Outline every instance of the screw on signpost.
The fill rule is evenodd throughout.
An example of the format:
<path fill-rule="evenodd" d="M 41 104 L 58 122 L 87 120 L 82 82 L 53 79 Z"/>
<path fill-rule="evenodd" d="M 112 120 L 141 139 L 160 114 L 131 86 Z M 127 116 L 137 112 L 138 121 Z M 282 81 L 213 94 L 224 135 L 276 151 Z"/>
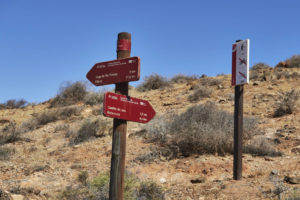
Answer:
<path fill-rule="evenodd" d="M 115 118 L 113 122 L 113 132 L 112 147 L 111 170 L 110 175 L 110 179 L 109 200 L 122 200 L 123 198 L 124 175 L 125 165 L 126 142 L 127 124 L 127 120 L 117 119 Z M 117 59 L 121 59 L 130 57 L 131 47 L 131 33 L 122 32 L 118 34 L 117 53 Z M 124 95 L 128 96 L 128 82 L 123 82 L 121 83 L 116 83 L 115 89 L 115 93 Z"/>
<path fill-rule="evenodd" d="M 235 95 L 234 118 L 234 150 L 233 173 L 233 178 L 236 180 L 240 180 L 242 177 L 242 164 L 243 132 L 243 104 L 244 84 L 249 83 L 249 40 L 237 40 L 233 46 L 232 57 L 232 85 L 235 86 Z"/>

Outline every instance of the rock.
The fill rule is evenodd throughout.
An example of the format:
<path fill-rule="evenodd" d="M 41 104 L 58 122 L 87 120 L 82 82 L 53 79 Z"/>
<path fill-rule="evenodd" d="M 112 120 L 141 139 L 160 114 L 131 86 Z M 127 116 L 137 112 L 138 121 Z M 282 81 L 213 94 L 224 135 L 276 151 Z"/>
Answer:
<path fill-rule="evenodd" d="M 258 86 L 259 84 L 258 80 L 257 82 L 256 80 L 253 84 L 253 86 Z"/>
<path fill-rule="evenodd" d="M 166 184 L 166 180 L 163 176 L 161 179 L 160 177 L 160 183 L 164 184 L 165 182 Z"/>
<path fill-rule="evenodd" d="M 192 184 L 203 183 L 207 180 L 206 179 L 205 177 L 198 177 L 200 178 L 193 179 L 190 181 Z"/>
<path fill-rule="evenodd" d="M 292 148 L 291 152 L 294 153 L 298 154 L 299 152 L 300 154 L 300 145 L 297 146 L 293 148 Z"/>
<path fill-rule="evenodd" d="M 11 195 L 7 192 L 3 190 L 0 189 L 0 200 L 12 200 L 12 199 Z"/>
<path fill-rule="evenodd" d="M 298 176 L 299 177 L 295 177 L 285 176 L 284 179 L 285 182 L 292 184 L 300 184 L 300 177 Z"/>
<path fill-rule="evenodd" d="M 26 200 L 28 199 L 23 196 L 24 195 L 16 194 L 12 194 L 14 195 L 10 195 L 12 196 L 12 200 Z"/>
<path fill-rule="evenodd" d="M 271 175 L 278 175 L 280 173 L 276 170 L 272 170 L 270 174 Z"/>

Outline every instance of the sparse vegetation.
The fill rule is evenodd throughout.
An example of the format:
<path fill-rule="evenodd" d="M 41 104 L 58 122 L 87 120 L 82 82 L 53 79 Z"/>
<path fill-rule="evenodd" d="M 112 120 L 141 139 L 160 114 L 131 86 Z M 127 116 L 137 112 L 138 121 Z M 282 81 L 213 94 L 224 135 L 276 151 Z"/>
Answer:
<path fill-rule="evenodd" d="M 20 139 L 20 132 L 17 128 L 15 123 L 13 122 L 11 122 L 3 128 L 0 133 L 0 145 L 2 145 L 7 143 L 11 143 L 16 141 Z"/>
<path fill-rule="evenodd" d="M 72 105 L 81 101 L 83 101 L 88 92 L 87 91 L 86 85 L 82 82 L 78 81 L 74 83 L 68 83 L 64 86 L 61 87 L 57 96 L 50 101 L 50 106 L 53 107 L 63 106 Z"/>
<path fill-rule="evenodd" d="M 198 101 L 204 98 L 210 97 L 212 93 L 212 91 L 209 87 L 200 85 L 198 85 L 194 91 L 188 98 L 189 101 L 194 102 Z"/>
<path fill-rule="evenodd" d="M 17 100 L 13 99 L 9 99 L 11 100 L 8 100 L 4 103 L 0 104 L 0 110 L 3 109 L 10 109 L 23 108 L 29 103 L 26 100 L 22 99 Z"/>
<path fill-rule="evenodd" d="M 170 86 L 170 84 L 165 77 L 163 77 L 157 74 L 153 74 L 149 76 L 144 78 L 144 80 L 137 88 L 138 91 L 143 92 L 151 90 L 162 89 Z"/>
<path fill-rule="evenodd" d="M 146 127 L 146 140 L 157 143 L 170 151 L 173 157 L 188 156 L 192 154 L 217 153 L 221 155 L 232 152 L 233 144 L 233 118 L 232 114 L 223 111 L 216 108 L 215 104 L 211 102 L 208 102 L 204 104 L 191 107 L 185 112 L 179 115 L 166 116 L 165 118 L 161 117 L 159 119 L 153 120 Z M 244 140 L 249 140 L 256 132 L 256 120 L 252 118 L 244 118 Z"/>
<path fill-rule="evenodd" d="M 102 93 L 89 92 L 89 94 L 88 92 L 84 99 L 84 103 L 87 105 L 94 105 L 102 103 L 104 99 L 104 94 Z"/>
<path fill-rule="evenodd" d="M 270 66 L 269 65 L 262 62 L 260 62 L 255 64 L 251 67 L 250 71 L 251 70 L 260 70 L 269 69 L 272 67 Z"/>
<path fill-rule="evenodd" d="M 195 75 L 189 76 L 181 74 L 177 74 L 179 75 L 175 75 L 173 78 L 172 77 L 170 81 L 173 83 L 188 83 L 196 80 L 200 78 L 199 77 Z"/>
<path fill-rule="evenodd" d="M 273 146 L 271 144 L 265 137 L 261 136 L 260 136 L 250 141 L 250 144 L 246 145 L 245 144 L 244 152 L 252 155 L 259 156 L 272 156 L 270 157 L 282 156 L 282 153 L 279 151 L 274 150 Z"/>
<path fill-rule="evenodd" d="M 67 131 L 66 136 L 70 141 L 70 145 L 77 144 L 85 141 L 93 137 L 103 137 L 108 131 L 108 127 L 105 121 L 103 121 L 87 119 L 83 121 L 78 129 L 71 128 Z"/>
<path fill-rule="evenodd" d="M 207 77 L 205 76 L 199 79 L 199 81 L 200 85 L 205 86 L 217 86 L 221 84 L 222 82 L 222 80 L 217 78 L 211 77 Z"/>
<path fill-rule="evenodd" d="M 15 149 L 13 148 L 4 147 L 0 146 L 0 161 L 5 160 L 9 160 L 10 156 L 15 153 Z"/>
<path fill-rule="evenodd" d="M 109 173 L 102 173 L 96 177 L 91 181 L 81 185 L 74 187 L 70 187 L 63 191 L 59 194 L 58 199 L 67 200 L 87 200 L 85 199 L 96 200 L 100 199 L 103 200 L 109 200 Z M 124 199 L 132 199 L 155 200 L 160 200 L 164 199 L 164 193 L 162 188 L 153 182 L 143 182 L 131 174 L 125 173 L 124 194 Z"/>
<path fill-rule="evenodd" d="M 280 117 L 285 115 L 294 113 L 296 109 L 296 104 L 299 98 L 300 94 L 300 92 L 298 91 L 292 90 L 290 91 L 285 93 L 279 97 L 279 103 L 277 103 L 275 111 L 273 115 L 273 117 Z"/>

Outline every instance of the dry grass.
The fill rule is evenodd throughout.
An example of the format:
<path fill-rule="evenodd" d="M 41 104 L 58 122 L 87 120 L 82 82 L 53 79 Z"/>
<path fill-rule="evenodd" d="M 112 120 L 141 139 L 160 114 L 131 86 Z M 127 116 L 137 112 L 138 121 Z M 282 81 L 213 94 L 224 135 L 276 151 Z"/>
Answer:
<path fill-rule="evenodd" d="M 192 102 L 196 102 L 204 98 L 206 98 L 210 97 L 212 93 L 212 89 L 210 89 L 210 88 L 206 86 L 198 85 L 194 90 L 194 91 L 188 98 L 189 101 Z"/>
<path fill-rule="evenodd" d="M 189 83 L 198 79 L 199 79 L 199 77 L 195 75 L 189 76 L 181 74 L 177 74 L 179 75 L 174 75 L 176 76 L 172 77 L 170 81 L 173 83 Z"/>

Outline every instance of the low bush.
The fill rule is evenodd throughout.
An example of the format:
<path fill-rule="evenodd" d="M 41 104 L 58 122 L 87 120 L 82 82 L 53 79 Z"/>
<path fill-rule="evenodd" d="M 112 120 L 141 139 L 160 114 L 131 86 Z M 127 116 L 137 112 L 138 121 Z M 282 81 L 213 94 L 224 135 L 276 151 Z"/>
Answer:
<path fill-rule="evenodd" d="M 288 68 L 300 68 L 300 55 L 295 55 L 285 61 L 287 69 Z"/>
<path fill-rule="evenodd" d="M 0 159 L 1 161 L 5 160 L 9 160 L 10 156 L 15 153 L 15 149 L 13 148 L 4 147 L 0 146 Z"/>
<path fill-rule="evenodd" d="M 192 94 L 188 96 L 188 100 L 191 102 L 195 102 L 201 100 L 201 99 L 210 97 L 212 93 L 212 89 L 208 88 L 210 87 L 199 85 L 199 87 L 198 85 Z"/>
<path fill-rule="evenodd" d="M 214 77 L 207 77 L 205 76 L 199 79 L 199 85 L 206 86 L 217 86 L 221 84 L 222 82 L 222 80 Z"/>
<path fill-rule="evenodd" d="M 177 74 L 179 75 L 174 75 L 176 76 L 172 77 L 170 81 L 174 83 L 186 83 L 191 82 L 195 80 L 199 79 L 199 77 L 195 75 L 189 76 L 181 74 Z"/>
<path fill-rule="evenodd" d="M 173 157 L 188 156 L 192 154 L 203 154 L 208 153 L 213 154 L 217 153 L 223 155 L 226 153 L 232 153 L 233 145 L 233 125 L 234 127 L 233 115 L 224 111 L 217 109 L 214 103 L 208 102 L 204 104 L 191 107 L 185 112 L 179 115 L 174 115 L 162 117 L 153 120 L 146 125 L 146 140 L 150 142 L 154 142 L 167 149 L 167 152 L 171 153 Z M 256 121 L 254 118 L 244 117 L 244 140 L 248 140 L 257 133 L 256 125 Z M 154 124 L 158 122 L 158 126 Z"/>
<path fill-rule="evenodd" d="M 162 89 L 166 87 L 170 86 L 170 84 L 165 77 L 163 77 L 157 74 L 152 74 L 152 75 L 145 77 L 143 82 L 139 85 L 138 84 L 137 90 L 141 92 L 143 92 L 151 90 Z"/>
<path fill-rule="evenodd" d="M 74 187 L 69 187 L 63 191 L 59 194 L 58 199 L 69 200 L 84 200 L 88 199 L 93 200 L 109 200 L 109 184 L 110 178 L 109 173 L 102 173 L 96 177 L 91 181 L 73 188 Z M 156 184 L 152 182 L 142 182 L 136 177 L 128 173 L 125 173 L 124 186 L 124 199 L 132 199 L 155 200 L 160 200 L 164 199 L 164 192 L 162 188 Z"/>
<path fill-rule="evenodd" d="M 18 100 L 12 99 L 8 100 L 5 103 L 1 104 L 0 105 L 0 109 L 12 109 L 19 108 L 23 108 L 29 103 L 26 100 L 22 99 Z"/>
<path fill-rule="evenodd" d="M 70 142 L 70 145 L 77 144 L 85 141 L 93 137 L 103 137 L 107 132 L 108 128 L 108 124 L 104 121 L 87 119 L 83 121 L 78 129 L 69 129 L 66 134 L 66 137 L 69 138 Z"/>
<path fill-rule="evenodd" d="M 282 156 L 282 154 L 280 151 L 276 151 L 273 147 L 272 145 L 265 137 L 261 136 L 260 136 L 251 141 L 250 142 L 249 144 L 245 145 L 244 150 L 244 152 L 252 155 L 259 156 L 272 156 L 270 157 Z"/>
<path fill-rule="evenodd" d="M 285 115 L 294 113 L 296 109 L 296 105 L 300 95 L 300 92 L 298 91 L 292 90 L 290 91 L 285 93 L 279 97 L 279 103 L 278 103 L 274 106 L 276 107 L 275 112 L 274 111 L 273 117 L 280 117 Z"/>
<path fill-rule="evenodd" d="M 78 116 L 80 113 L 82 109 L 81 107 L 75 106 L 67 106 L 69 107 L 64 107 L 59 109 L 57 112 L 58 118 L 61 119 L 66 119 L 74 115 Z"/>
<path fill-rule="evenodd" d="M 78 81 L 74 83 L 68 83 L 64 86 L 61 86 L 61 87 L 57 96 L 51 100 L 50 101 L 50 106 L 53 107 L 63 106 L 72 105 L 81 101 L 83 101 L 88 92 L 87 91 L 86 85 L 82 82 Z"/>
<path fill-rule="evenodd" d="M 0 133 L 0 145 L 2 145 L 7 143 L 11 143 L 19 140 L 20 138 L 20 132 L 17 128 L 15 123 L 11 122 L 3 128 Z"/>
<path fill-rule="evenodd" d="M 252 66 L 250 70 L 262 70 L 271 68 L 272 67 L 267 64 L 260 62 L 261 63 L 257 63 Z"/>
<path fill-rule="evenodd" d="M 84 103 L 87 105 L 94 105 L 103 103 L 104 99 L 104 94 L 102 93 L 89 92 L 85 97 L 84 99 Z"/>

